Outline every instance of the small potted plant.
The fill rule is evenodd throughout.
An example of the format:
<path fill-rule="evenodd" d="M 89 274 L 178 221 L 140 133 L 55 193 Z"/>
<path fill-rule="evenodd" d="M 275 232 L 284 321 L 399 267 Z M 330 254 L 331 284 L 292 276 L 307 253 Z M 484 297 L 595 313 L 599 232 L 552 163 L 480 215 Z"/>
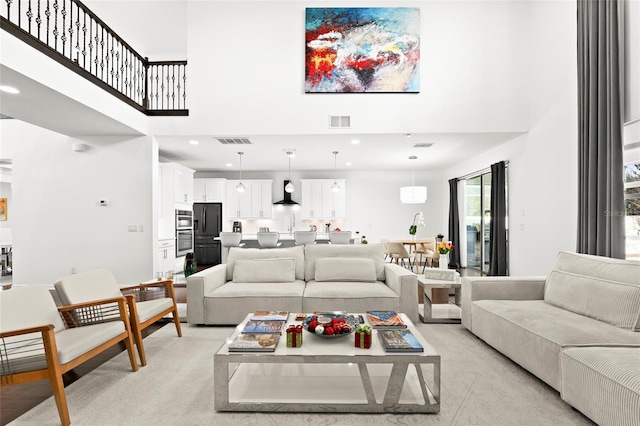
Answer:
<path fill-rule="evenodd" d="M 413 223 L 409 228 L 409 233 L 412 237 L 412 239 L 415 239 L 415 236 L 417 232 L 417 225 L 423 226 L 425 225 L 424 220 L 424 216 L 422 212 L 419 212 L 414 215 Z"/>

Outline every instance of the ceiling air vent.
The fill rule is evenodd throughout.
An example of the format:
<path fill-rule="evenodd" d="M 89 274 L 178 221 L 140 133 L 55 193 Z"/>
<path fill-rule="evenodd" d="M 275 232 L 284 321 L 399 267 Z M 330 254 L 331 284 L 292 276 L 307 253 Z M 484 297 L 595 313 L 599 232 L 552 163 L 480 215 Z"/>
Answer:
<path fill-rule="evenodd" d="M 350 128 L 350 116 L 330 116 L 329 125 L 330 128 Z"/>
<path fill-rule="evenodd" d="M 217 139 L 221 144 L 232 145 L 239 145 L 252 144 L 250 140 L 247 138 L 217 138 Z"/>
<path fill-rule="evenodd" d="M 428 148 L 434 145 L 433 143 L 417 143 L 412 147 L 417 148 Z"/>

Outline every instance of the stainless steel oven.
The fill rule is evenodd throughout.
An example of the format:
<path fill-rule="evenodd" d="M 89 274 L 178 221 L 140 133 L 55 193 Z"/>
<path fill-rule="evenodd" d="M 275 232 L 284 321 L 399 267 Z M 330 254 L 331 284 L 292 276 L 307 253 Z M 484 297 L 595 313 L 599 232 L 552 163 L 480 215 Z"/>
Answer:
<path fill-rule="evenodd" d="M 193 230 L 191 229 L 185 229 L 181 230 L 176 230 L 176 257 L 184 256 L 188 253 L 194 251 Z"/>
<path fill-rule="evenodd" d="M 184 210 L 175 210 L 176 230 L 180 230 L 193 229 L 193 212 Z"/>

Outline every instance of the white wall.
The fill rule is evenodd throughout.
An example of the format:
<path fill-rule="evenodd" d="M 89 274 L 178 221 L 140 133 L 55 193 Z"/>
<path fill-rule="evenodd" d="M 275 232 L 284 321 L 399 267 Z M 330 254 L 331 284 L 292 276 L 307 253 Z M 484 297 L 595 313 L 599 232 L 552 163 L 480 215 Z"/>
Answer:
<path fill-rule="evenodd" d="M 153 271 L 154 220 L 152 210 L 152 165 L 157 156 L 152 149 L 152 142 L 149 137 L 133 138 L 72 138 L 58 134 L 15 120 L 0 120 L 0 133 L 3 146 L 10 145 L 9 151 L 13 160 L 13 201 L 11 209 L 13 229 L 13 283 L 17 285 L 38 283 L 52 285 L 57 278 L 70 274 L 72 266 L 81 272 L 103 267 L 111 269 L 121 284 L 134 284 L 152 277 Z M 86 152 L 73 152 L 71 146 L 79 141 L 90 146 Z M 145 232 L 128 233 L 128 224 L 143 225 Z M 102 207 L 97 204 L 100 199 L 108 199 L 108 206 Z"/>
<path fill-rule="evenodd" d="M 421 93 L 414 94 L 304 94 L 304 28 L 305 6 L 327 6 L 326 2 L 190 1 L 188 5 L 188 62 L 187 81 L 189 117 L 150 119 L 151 131 L 157 134 L 212 134 L 217 136 L 263 134 L 320 134 L 328 132 L 328 115 L 350 115 L 352 119 L 351 133 L 404 133 L 465 131 L 527 131 L 525 48 L 526 33 L 522 24 L 526 18 L 526 2 L 490 1 L 439 2 L 435 1 L 404 2 L 402 6 L 419 7 L 421 11 Z M 396 2 L 375 2 L 366 2 L 366 7 L 398 6 Z M 332 2 L 331 7 L 354 6 L 351 2 Z M 113 19 L 119 2 L 109 2 Z"/>
<path fill-rule="evenodd" d="M 447 179 L 462 176 L 487 167 L 498 161 L 509 160 L 509 193 L 510 275 L 544 275 L 548 272 L 558 252 L 562 250 L 575 251 L 577 230 L 577 136 L 576 11 L 574 2 L 531 2 L 529 6 L 529 43 L 526 47 L 529 55 L 529 133 L 482 155 L 447 171 Z"/>
<path fill-rule="evenodd" d="M 402 173 L 394 172 L 342 172 L 335 174 L 331 172 L 291 172 L 291 179 L 296 188 L 292 196 L 293 201 L 301 202 L 300 179 L 346 179 L 346 216 L 344 220 L 324 221 L 303 221 L 293 207 L 275 208 L 273 220 L 243 220 L 243 232 L 254 233 L 261 226 L 269 226 L 272 231 L 287 232 L 290 213 L 296 214 L 296 230 L 308 230 L 310 224 L 316 224 L 321 231 L 321 224 L 332 222 L 332 228 L 338 226 L 344 230 L 359 231 L 361 235 L 365 235 L 370 243 L 378 242 L 382 239 L 406 239 L 410 237 L 408 230 L 416 213 L 422 211 L 425 217 L 425 227 L 418 227 L 417 238 L 433 237 L 439 233 L 446 233 L 446 224 L 443 220 L 441 213 L 443 198 L 441 173 L 416 171 L 415 176 L 416 185 L 423 185 L 428 187 L 428 198 L 426 204 L 400 204 L 400 187 L 411 185 L 411 170 Z M 273 202 L 283 199 L 283 181 L 288 178 L 288 172 L 245 172 L 242 179 L 273 179 Z M 228 174 L 222 173 L 198 173 L 195 177 L 221 177 L 231 179 L 238 179 L 237 173 Z M 231 223 L 223 223 L 224 228 L 230 231 Z"/>

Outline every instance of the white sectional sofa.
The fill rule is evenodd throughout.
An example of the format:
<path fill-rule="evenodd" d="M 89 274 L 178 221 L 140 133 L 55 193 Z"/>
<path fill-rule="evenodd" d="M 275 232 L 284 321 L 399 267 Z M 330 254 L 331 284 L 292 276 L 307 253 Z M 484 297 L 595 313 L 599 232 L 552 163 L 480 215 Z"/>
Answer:
<path fill-rule="evenodd" d="M 462 323 L 470 331 L 560 392 L 562 398 L 598 424 L 625 425 L 640 425 L 640 262 L 560 252 L 548 277 L 466 277 L 462 279 Z"/>
<path fill-rule="evenodd" d="M 264 249 L 242 248 L 230 248 L 226 263 L 199 272 L 187 278 L 187 319 L 190 324 L 219 325 L 239 324 L 249 312 L 260 310 L 282 310 L 293 312 L 335 311 L 362 312 L 369 310 L 393 310 L 407 314 L 414 321 L 418 321 L 417 278 L 415 274 L 399 266 L 384 262 L 383 249 L 380 244 L 356 245 L 331 245 L 319 244 L 285 248 Z"/>

